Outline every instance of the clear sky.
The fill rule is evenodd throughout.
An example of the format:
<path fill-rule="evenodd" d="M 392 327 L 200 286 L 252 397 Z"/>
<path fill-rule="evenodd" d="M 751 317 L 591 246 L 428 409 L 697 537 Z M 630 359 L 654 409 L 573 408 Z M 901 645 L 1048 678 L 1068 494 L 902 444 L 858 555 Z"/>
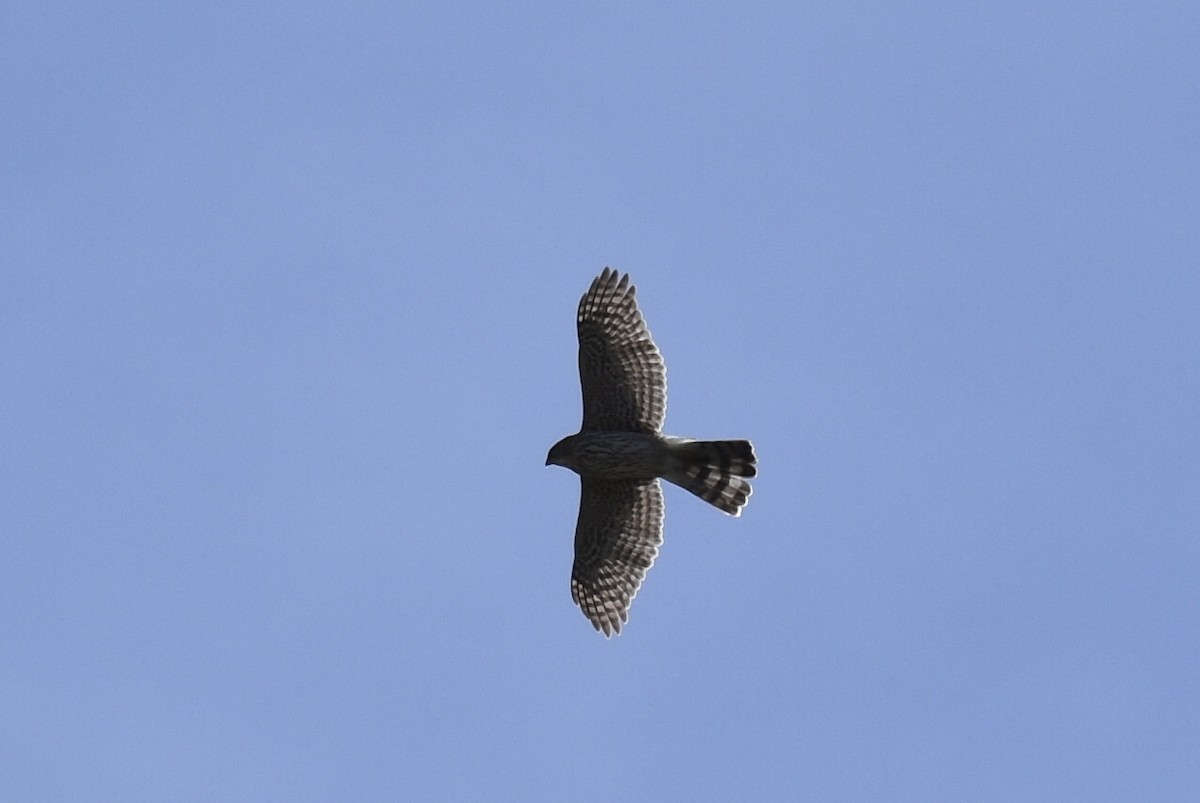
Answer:
<path fill-rule="evenodd" d="M 13 801 L 760 800 L 1195 800 L 1200 790 L 1200 18 L 1196 3 L 479 3 L 7 3 L 0 20 L 0 799 Z M 630 272 L 670 373 L 670 434 L 753 439 L 762 471 L 743 517 L 732 519 L 668 487 L 665 546 L 619 639 L 596 634 L 568 595 L 578 478 L 543 461 L 549 446 L 580 423 L 573 317 L 580 296 L 605 264 Z"/>

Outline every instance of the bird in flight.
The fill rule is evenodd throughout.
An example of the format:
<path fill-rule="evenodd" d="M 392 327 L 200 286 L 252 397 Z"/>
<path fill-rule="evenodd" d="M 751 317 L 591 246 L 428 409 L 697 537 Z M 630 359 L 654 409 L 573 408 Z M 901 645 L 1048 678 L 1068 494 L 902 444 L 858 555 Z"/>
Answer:
<path fill-rule="evenodd" d="M 573 599 L 596 629 L 608 637 L 620 632 L 635 597 L 662 544 L 664 508 L 660 477 L 690 492 L 728 514 L 738 516 L 752 492 L 747 478 L 756 476 L 756 456 L 749 440 L 702 441 L 662 435 L 666 401 L 665 365 L 639 310 L 629 277 L 606 267 L 582 298 L 578 310 L 579 367 L 583 401 L 583 419 L 580 432 L 563 438 L 550 449 L 545 463 L 574 470 L 581 478 L 581 501 L 576 530 L 571 586 Z"/>

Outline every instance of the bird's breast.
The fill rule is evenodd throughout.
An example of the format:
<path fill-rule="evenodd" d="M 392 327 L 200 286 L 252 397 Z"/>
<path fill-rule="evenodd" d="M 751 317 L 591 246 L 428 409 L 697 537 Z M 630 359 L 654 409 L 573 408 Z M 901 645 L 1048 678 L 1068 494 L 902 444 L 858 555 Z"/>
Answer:
<path fill-rule="evenodd" d="M 628 432 L 583 432 L 576 436 L 574 462 L 577 471 L 582 475 L 611 479 L 649 479 L 660 476 L 667 470 L 669 454 L 667 448 L 660 437 L 652 434 Z"/>

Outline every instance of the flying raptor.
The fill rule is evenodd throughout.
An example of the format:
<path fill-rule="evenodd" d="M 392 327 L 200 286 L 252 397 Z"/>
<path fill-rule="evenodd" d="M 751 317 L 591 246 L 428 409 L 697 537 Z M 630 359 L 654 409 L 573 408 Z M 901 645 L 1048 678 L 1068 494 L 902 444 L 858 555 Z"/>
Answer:
<path fill-rule="evenodd" d="M 665 365 L 638 308 L 630 278 L 606 267 L 582 298 L 578 310 L 579 367 L 583 400 L 583 420 L 580 432 L 562 439 L 551 448 L 545 462 L 574 470 L 581 478 L 581 500 L 575 538 L 575 556 L 571 581 L 572 597 L 596 629 L 608 637 L 621 631 L 632 602 L 662 543 L 664 504 L 659 477 L 678 485 L 728 514 L 738 516 L 752 492 L 748 478 L 756 476 L 756 456 L 749 440 L 702 441 L 662 435 L 666 401 Z"/>

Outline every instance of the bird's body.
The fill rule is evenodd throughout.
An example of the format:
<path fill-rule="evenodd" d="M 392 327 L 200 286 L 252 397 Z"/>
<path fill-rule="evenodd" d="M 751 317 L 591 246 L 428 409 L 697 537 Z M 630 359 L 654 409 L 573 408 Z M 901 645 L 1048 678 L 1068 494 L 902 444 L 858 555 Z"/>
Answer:
<path fill-rule="evenodd" d="M 560 441 L 550 452 L 551 462 L 569 468 L 584 477 L 594 477 L 608 479 L 653 479 L 663 475 L 671 467 L 671 453 L 665 438 L 659 435 L 636 432 L 606 431 L 583 431 Z M 563 463 L 555 459 L 560 454 Z"/>
<path fill-rule="evenodd" d="M 567 467 L 580 475 L 582 488 L 572 576 L 572 596 L 595 627 L 607 636 L 620 632 L 633 599 L 662 542 L 663 501 L 659 477 L 667 479 L 733 516 L 738 515 L 752 493 L 747 479 L 756 475 L 756 458 L 750 441 L 700 441 L 661 435 L 666 396 L 665 366 L 639 311 L 629 278 L 606 267 L 581 300 L 577 320 L 584 421 L 580 432 L 562 439 L 551 448 L 546 463 Z"/>

